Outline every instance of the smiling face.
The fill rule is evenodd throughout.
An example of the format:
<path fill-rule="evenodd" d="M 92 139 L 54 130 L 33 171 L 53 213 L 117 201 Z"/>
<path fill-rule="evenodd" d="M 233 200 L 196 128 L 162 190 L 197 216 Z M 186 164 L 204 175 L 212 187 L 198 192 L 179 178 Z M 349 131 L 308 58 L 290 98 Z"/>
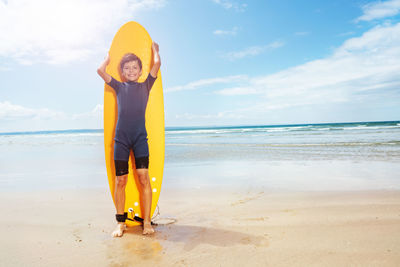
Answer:
<path fill-rule="evenodd" d="M 122 72 L 123 77 L 128 81 L 133 81 L 137 82 L 142 73 L 141 67 L 139 65 L 138 61 L 134 60 L 135 61 L 131 61 L 127 62 L 123 65 Z"/>

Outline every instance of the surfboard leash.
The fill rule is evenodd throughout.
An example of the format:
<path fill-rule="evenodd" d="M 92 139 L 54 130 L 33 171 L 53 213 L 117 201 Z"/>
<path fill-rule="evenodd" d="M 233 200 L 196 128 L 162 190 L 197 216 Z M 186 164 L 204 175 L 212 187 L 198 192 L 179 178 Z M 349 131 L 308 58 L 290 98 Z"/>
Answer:
<path fill-rule="evenodd" d="M 135 214 L 133 208 L 129 208 L 128 210 L 129 212 L 132 217 L 132 219 L 127 216 L 126 219 L 132 221 L 136 221 L 142 223 L 143 223 L 144 219 L 140 217 Z M 151 225 L 158 225 L 152 221 L 151 220 Z"/>
<path fill-rule="evenodd" d="M 159 207 L 157 204 L 155 212 L 157 214 L 153 216 L 151 220 L 151 225 L 156 225 L 154 226 L 161 225 L 165 225 L 175 223 L 177 220 L 174 218 L 159 218 L 160 214 Z M 132 221 L 136 221 L 142 223 L 143 223 L 144 219 L 136 215 L 133 209 L 134 208 L 129 208 L 128 210 L 132 218 L 132 219 L 128 217 L 125 219 Z M 156 222 L 162 220 L 171 220 L 165 223 L 158 223 Z"/>

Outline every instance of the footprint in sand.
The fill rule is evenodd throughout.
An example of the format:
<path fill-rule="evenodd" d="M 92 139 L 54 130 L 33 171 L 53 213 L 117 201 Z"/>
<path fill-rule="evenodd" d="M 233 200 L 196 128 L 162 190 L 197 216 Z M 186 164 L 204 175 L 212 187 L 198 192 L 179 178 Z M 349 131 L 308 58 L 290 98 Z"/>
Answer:
<path fill-rule="evenodd" d="M 73 232 L 73 236 L 75 237 L 75 241 L 78 242 L 82 242 L 82 240 L 80 236 L 80 232 L 79 234 L 80 231 L 78 229 L 74 229 Z"/>
<path fill-rule="evenodd" d="M 254 200 L 259 198 L 265 193 L 263 192 L 259 192 L 259 193 L 253 196 L 244 198 L 244 199 L 238 201 L 230 204 L 232 205 L 230 206 L 235 206 L 240 204 L 244 204 L 252 200 Z"/>

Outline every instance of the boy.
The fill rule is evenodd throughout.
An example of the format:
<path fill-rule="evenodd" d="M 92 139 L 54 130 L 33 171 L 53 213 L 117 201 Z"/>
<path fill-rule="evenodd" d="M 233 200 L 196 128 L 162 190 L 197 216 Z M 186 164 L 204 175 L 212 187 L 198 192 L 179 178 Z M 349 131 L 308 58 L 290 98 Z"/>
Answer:
<path fill-rule="evenodd" d="M 145 82 L 141 83 L 137 82 L 142 73 L 142 62 L 137 56 L 131 53 L 126 54 L 121 60 L 120 65 L 123 82 L 116 81 L 113 77 L 106 73 L 106 66 L 110 63 L 109 55 L 107 55 L 104 61 L 96 71 L 102 77 L 104 81 L 114 89 L 117 95 L 118 109 L 118 120 L 115 133 L 114 154 L 114 160 L 116 172 L 116 183 L 114 195 L 115 197 L 117 226 L 115 230 L 112 234 L 113 237 L 121 237 L 126 227 L 125 222 L 127 214 L 124 213 L 125 199 L 125 190 L 128 174 L 128 164 L 130 149 L 134 151 L 136 169 L 143 194 L 142 199 L 142 204 L 144 208 L 143 234 L 150 234 L 154 233 L 154 229 L 152 228 L 150 215 L 152 199 L 152 191 L 148 172 L 149 154 L 145 124 L 145 114 L 149 93 L 157 77 L 157 74 L 161 64 L 159 53 L 159 47 L 157 43 L 152 42 L 153 60 L 153 64 Z"/>

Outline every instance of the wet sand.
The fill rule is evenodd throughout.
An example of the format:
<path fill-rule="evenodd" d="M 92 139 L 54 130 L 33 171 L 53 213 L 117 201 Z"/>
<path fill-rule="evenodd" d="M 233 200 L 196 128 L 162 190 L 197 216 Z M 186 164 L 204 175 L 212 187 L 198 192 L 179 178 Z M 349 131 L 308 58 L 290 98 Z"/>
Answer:
<path fill-rule="evenodd" d="M 11 193 L 2 193 L 0 207 L 2 214 L 0 221 L 1 247 L 0 254 L 2 266 L 398 266 L 400 259 L 400 190 L 364 191 L 337 191 L 323 192 L 277 191 L 233 189 L 223 191 L 207 188 L 173 189 L 167 187 L 162 190 L 159 205 L 162 218 L 172 217 L 178 220 L 175 224 L 155 226 L 156 234 L 143 237 L 141 227 L 129 228 L 122 238 L 111 238 L 111 232 L 115 225 L 113 204 L 108 189 L 72 189 L 47 192 Z"/>

